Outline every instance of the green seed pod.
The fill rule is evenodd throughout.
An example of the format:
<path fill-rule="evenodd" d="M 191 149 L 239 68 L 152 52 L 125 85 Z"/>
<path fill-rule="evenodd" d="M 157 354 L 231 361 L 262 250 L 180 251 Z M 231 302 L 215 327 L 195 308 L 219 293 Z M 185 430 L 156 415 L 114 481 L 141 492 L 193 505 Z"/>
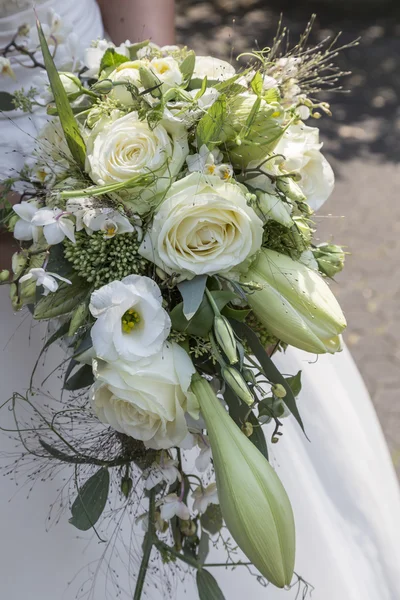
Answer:
<path fill-rule="evenodd" d="M 266 459 L 237 426 L 218 400 L 207 381 L 196 374 L 193 378 L 191 387 L 198 400 L 205 421 L 212 450 L 219 499 L 222 515 L 229 530 L 237 544 L 262 575 L 275 585 L 281 588 L 290 584 L 293 575 L 295 555 L 295 531 L 293 514 L 289 499 L 283 486 L 276 473 Z"/>
<path fill-rule="evenodd" d="M 110 93 L 113 88 L 113 82 L 109 79 L 105 78 L 98 81 L 94 84 L 91 86 L 91 90 L 96 93 L 98 93 L 104 95 Z"/>
<path fill-rule="evenodd" d="M 274 384 L 272 387 L 272 392 L 276 397 L 281 399 L 285 397 L 286 397 L 287 393 L 283 385 L 279 384 Z"/>

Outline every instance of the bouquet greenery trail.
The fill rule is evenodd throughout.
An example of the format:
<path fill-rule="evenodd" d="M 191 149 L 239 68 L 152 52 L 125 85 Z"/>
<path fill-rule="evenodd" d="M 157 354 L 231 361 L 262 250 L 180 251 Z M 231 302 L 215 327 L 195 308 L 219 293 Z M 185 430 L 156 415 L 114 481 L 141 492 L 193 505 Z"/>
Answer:
<path fill-rule="evenodd" d="M 318 129 L 304 123 L 329 112 L 329 105 L 314 98 L 321 89 L 335 85 L 339 74 L 331 60 L 337 51 L 330 42 L 307 49 L 308 27 L 299 44 L 282 56 L 281 49 L 285 31 L 277 35 L 271 48 L 246 54 L 247 65 L 238 69 L 224 61 L 175 46 L 161 47 L 149 42 L 116 46 L 107 41 L 95 41 L 86 54 L 86 64 L 77 72 L 57 72 L 44 33 L 38 23 L 39 41 L 49 81 L 46 90 L 49 121 L 37 139 L 34 157 L 6 189 L 23 185 L 22 198 L 5 220 L 22 247 L 12 258 L 11 301 L 15 310 L 27 305 L 36 320 L 49 320 L 53 330 L 42 351 L 55 342 L 64 342 L 69 359 L 63 365 L 64 404 L 45 415 L 36 403 L 32 377 L 29 393 L 12 398 L 30 405 L 40 422 L 27 439 L 19 428 L 26 450 L 49 461 L 74 465 L 74 497 L 70 504 L 71 524 L 81 530 L 95 529 L 108 501 L 112 482 L 119 484 L 119 502 L 137 510 L 146 530 L 134 598 L 141 598 L 150 558 L 158 552 L 165 563 L 185 562 L 195 569 L 200 599 L 224 598 L 216 581 L 204 565 L 210 542 L 227 530 L 250 563 L 227 558 L 227 565 L 251 564 L 271 583 L 281 588 L 292 583 L 295 558 L 295 526 L 289 498 L 268 459 L 268 444 L 261 425 L 273 422 L 272 444 L 279 440 L 283 418 L 291 414 L 303 428 L 296 400 L 301 388 L 300 373 L 283 377 L 270 356 L 290 345 L 315 354 L 340 352 L 345 318 L 327 283 L 344 267 L 344 251 L 335 244 L 313 244 L 313 214 L 331 194 L 335 175 L 321 152 Z M 196 468 L 187 471 L 184 455 L 196 455 Z M 137 509 L 146 500 L 145 513 Z"/>

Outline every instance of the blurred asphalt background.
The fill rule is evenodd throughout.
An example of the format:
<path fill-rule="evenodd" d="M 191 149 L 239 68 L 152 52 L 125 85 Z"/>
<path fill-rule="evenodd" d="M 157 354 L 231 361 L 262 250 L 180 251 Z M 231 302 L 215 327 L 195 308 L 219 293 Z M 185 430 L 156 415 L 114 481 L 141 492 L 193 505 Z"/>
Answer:
<path fill-rule="evenodd" d="M 342 44 L 361 36 L 360 46 L 345 51 L 337 60 L 343 70 L 353 73 L 343 81 L 351 93 L 330 95 L 333 118 L 325 117 L 316 122 L 308 121 L 309 125 L 319 125 L 325 152 L 336 173 L 336 190 L 316 218 L 319 238 L 323 241 L 330 239 L 347 247 L 351 254 L 334 290 L 345 312 L 349 324 L 345 339 L 366 382 L 386 436 L 397 470 L 400 476 L 400 109 L 400 0 L 282 0 L 217 0 L 211 1 L 177 0 L 178 43 L 188 45 L 200 54 L 210 54 L 227 59 L 251 48 L 262 48 L 272 43 L 281 11 L 294 43 L 303 31 L 312 11 L 318 14 L 311 41 L 317 42 L 329 35 L 342 31 Z"/>

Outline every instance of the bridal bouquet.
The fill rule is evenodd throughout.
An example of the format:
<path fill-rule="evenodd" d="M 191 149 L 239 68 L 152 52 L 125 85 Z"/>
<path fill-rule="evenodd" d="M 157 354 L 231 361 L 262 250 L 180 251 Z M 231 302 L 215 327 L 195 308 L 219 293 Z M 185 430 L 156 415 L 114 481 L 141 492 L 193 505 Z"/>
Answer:
<path fill-rule="evenodd" d="M 21 174 L 25 192 L 6 222 L 22 246 L 12 260 L 11 297 L 15 310 L 27 305 L 36 320 L 48 320 L 53 328 L 43 350 L 61 340 L 68 352 L 62 387 L 72 394 L 49 416 L 37 408 L 32 387 L 24 398 L 41 420 L 29 441 L 36 440 L 36 455 L 57 463 L 74 464 L 70 523 L 81 530 L 95 529 L 109 498 L 111 482 L 117 482 L 121 501 L 136 510 L 145 532 L 134 598 L 140 599 L 151 554 L 158 552 L 165 563 L 185 562 L 195 569 L 200 599 L 223 598 L 217 582 L 204 566 L 210 544 L 227 532 L 250 562 L 227 559 L 226 566 L 252 564 L 264 578 L 280 588 L 292 584 L 295 556 L 295 526 L 289 498 L 268 459 L 268 444 L 279 442 L 283 418 L 291 414 L 303 428 L 296 400 L 301 388 L 301 373 L 282 376 L 270 356 L 290 345 L 314 354 L 339 352 L 346 321 L 328 283 L 343 267 L 343 248 L 330 243 L 315 245 L 313 214 L 331 194 L 335 175 L 321 152 L 318 129 L 304 122 L 329 112 L 329 105 L 315 99 L 316 92 L 338 79 L 330 59 L 336 51 L 329 45 L 307 50 L 307 34 L 285 57 L 279 53 L 283 35 L 278 35 L 271 48 L 247 54 L 248 64 L 236 72 L 232 64 L 176 46 L 160 47 L 148 42 L 117 47 L 106 41 L 96 41 L 86 54 L 86 65 L 78 73 L 57 71 L 41 27 L 37 27 L 48 78 L 48 123 L 38 139 L 34 157 Z M 272 423 L 273 435 L 266 441 L 263 424 Z M 195 456 L 195 466 L 187 468 L 189 456 Z"/>

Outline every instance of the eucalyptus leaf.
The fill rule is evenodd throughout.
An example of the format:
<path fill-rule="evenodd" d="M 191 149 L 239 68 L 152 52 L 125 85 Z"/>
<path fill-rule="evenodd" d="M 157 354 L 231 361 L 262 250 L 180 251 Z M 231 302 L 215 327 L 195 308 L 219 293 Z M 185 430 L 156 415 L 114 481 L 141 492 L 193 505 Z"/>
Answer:
<path fill-rule="evenodd" d="M 193 335 L 204 337 L 208 334 L 212 327 L 214 318 L 214 313 L 207 298 L 204 296 L 199 308 L 196 312 L 192 319 L 188 321 L 185 316 L 183 310 L 183 303 L 178 304 L 172 311 L 170 315 L 173 329 Z M 229 302 L 237 296 L 233 292 L 225 291 L 212 291 L 211 294 L 220 311 Z"/>
<path fill-rule="evenodd" d="M 198 148 L 200 148 L 205 144 L 210 151 L 221 139 L 221 133 L 224 127 L 227 112 L 226 107 L 226 96 L 221 94 L 199 121 L 197 126 L 196 133 Z"/>
<path fill-rule="evenodd" d="M 64 389 L 71 391 L 75 391 L 89 386 L 93 384 L 94 378 L 93 371 L 91 365 L 87 365 L 85 364 L 64 383 Z"/>
<path fill-rule="evenodd" d="M 223 520 L 221 510 L 219 505 L 215 504 L 209 504 L 204 514 L 201 515 L 200 520 L 202 528 L 210 534 L 214 535 L 219 532 L 223 525 Z"/>
<path fill-rule="evenodd" d="M 104 510 L 109 492 L 110 478 L 108 469 L 102 467 L 91 477 L 84 484 L 78 491 L 78 495 L 73 504 L 71 510 L 72 516 L 68 521 L 78 529 L 85 532 L 95 525 Z"/>
<path fill-rule="evenodd" d="M 73 114 L 66 91 L 65 91 L 43 32 L 40 22 L 37 19 L 37 27 L 39 39 L 45 65 L 55 102 L 59 115 L 60 122 L 62 126 L 67 144 L 72 155 L 78 166 L 84 170 L 86 153 L 86 147 L 77 122 Z"/>
<path fill-rule="evenodd" d="M 199 275 L 190 280 L 187 280 L 177 284 L 177 286 L 182 296 L 183 302 L 183 313 L 188 321 L 194 316 L 200 305 L 203 299 L 208 275 Z"/>
<path fill-rule="evenodd" d="M 198 592 L 200 600 L 226 600 L 217 582 L 210 572 L 204 569 L 198 569 L 196 575 L 196 580 Z"/>
<path fill-rule="evenodd" d="M 14 102 L 14 95 L 9 93 L 5 91 L 0 91 L 0 111 L 11 111 L 16 109 Z"/>
<path fill-rule="evenodd" d="M 286 389 L 286 395 L 282 400 L 293 415 L 305 434 L 305 431 L 303 423 L 297 407 L 295 397 L 290 386 L 282 375 L 266 352 L 258 337 L 252 329 L 244 323 L 231 320 L 232 326 L 238 336 L 246 339 L 252 351 L 260 363 L 263 370 L 269 381 L 276 384 L 280 384 Z"/>

